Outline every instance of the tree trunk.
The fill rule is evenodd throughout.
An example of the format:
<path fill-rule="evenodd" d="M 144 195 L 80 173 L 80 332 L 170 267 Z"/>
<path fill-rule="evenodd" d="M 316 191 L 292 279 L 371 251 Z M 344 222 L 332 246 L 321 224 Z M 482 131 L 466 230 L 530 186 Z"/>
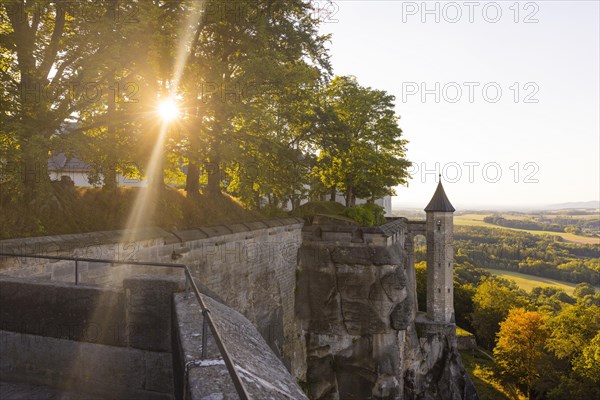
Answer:
<path fill-rule="evenodd" d="M 220 159 L 218 155 L 210 159 L 207 169 L 207 194 L 212 196 L 221 194 L 221 190 L 220 185 L 221 181 L 220 176 Z"/>
<path fill-rule="evenodd" d="M 114 121 L 115 121 L 116 105 L 117 99 L 109 97 L 107 107 L 107 115 L 108 119 L 107 128 L 107 137 L 111 140 L 115 141 L 112 143 L 117 143 L 116 132 L 117 130 Z M 107 162 L 103 167 L 103 188 L 108 189 L 116 189 L 117 185 L 116 172 L 116 163 Z M 113 68 L 111 78 L 111 87 L 116 87 L 117 83 L 115 78 L 117 74 L 116 68 Z"/>
<path fill-rule="evenodd" d="M 346 192 L 346 197 L 345 195 L 346 201 L 346 207 L 354 207 L 356 203 L 356 197 L 353 190 L 353 186 L 349 186 L 347 191 Z"/>
<path fill-rule="evenodd" d="M 255 201 L 255 210 L 259 211 L 261 208 L 261 197 L 259 191 L 255 190 L 254 189 Z"/>
<path fill-rule="evenodd" d="M 337 191 L 335 186 L 334 188 L 331 189 L 330 197 L 330 201 L 336 201 L 336 195 Z"/>
<path fill-rule="evenodd" d="M 190 161 L 188 165 L 186 177 L 186 184 L 185 189 L 188 197 L 195 197 L 199 196 L 199 169 L 198 165 L 194 162 Z"/>
<path fill-rule="evenodd" d="M 105 189 L 112 190 L 117 188 L 117 184 L 116 167 L 113 163 L 112 165 L 107 165 L 107 166 L 102 169 L 104 169 L 103 178 L 103 188 Z"/>
<path fill-rule="evenodd" d="M 149 185 L 152 189 L 156 189 L 161 190 L 164 188 L 164 162 L 161 154 L 159 161 L 157 161 L 156 170 L 152 171 L 152 176 L 149 176 Z"/>
<path fill-rule="evenodd" d="M 33 206 L 36 199 L 38 199 L 40 188 L 42 181 L 48 181 L 49 179 L 47 172 L 47 155 L 41 152 L 39 157 L 33 154 L 33 149 L 28 149 L 23 155 L 23 164 L 22 176 L 24 187 L 24 192 L 25 204 L 28 206 Z"/>

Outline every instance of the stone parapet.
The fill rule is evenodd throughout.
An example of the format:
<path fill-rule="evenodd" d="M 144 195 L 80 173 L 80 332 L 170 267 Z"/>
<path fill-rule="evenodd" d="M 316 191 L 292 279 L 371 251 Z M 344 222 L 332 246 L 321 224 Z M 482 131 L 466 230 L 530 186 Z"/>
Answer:
<path fill-rule="evenodd" d="M 315 224 L 303 227 L 302 234 L 303 241 L 307 242 L 311 241 L 320 242 L 349 243 L 366 244 L 374 246 L 383 246 L 385 247 L 397 244 L 404 246 L 405 235 L 408 231 L 407 225 L 408 221 L 406 218 L 388 218 L 388 222 L 380 226 L 368 227 L 361 227 L 356 224 Z"/>

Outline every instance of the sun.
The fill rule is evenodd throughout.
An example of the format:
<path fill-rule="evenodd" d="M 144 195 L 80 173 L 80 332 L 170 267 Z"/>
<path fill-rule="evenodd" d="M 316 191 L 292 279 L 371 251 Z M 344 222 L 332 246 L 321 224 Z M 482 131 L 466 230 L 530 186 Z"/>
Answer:
<path fill-rule="evenodd" d="M 179 116 L 179 109 L 176 103 L 173 99 L 168 99 L 161 102 L 158 107 L 158 112 L 161 117 L 164 121 L 168 122 L 173 120 Z"/>

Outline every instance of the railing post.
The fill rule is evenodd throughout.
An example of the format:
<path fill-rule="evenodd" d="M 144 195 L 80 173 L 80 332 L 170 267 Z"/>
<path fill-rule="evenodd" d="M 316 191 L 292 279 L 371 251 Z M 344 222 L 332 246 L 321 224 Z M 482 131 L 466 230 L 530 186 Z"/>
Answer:
<path fill-rule="evenodd" d="M 202 341 L 201 358 L 202 360 L 206 359 L 207 355 L 207 343 L 208 339 L 207 336 L 208 332 L 207 331 L 208 323 L 207 319 L 208 319 L 207 315 L 210 311 L 208 309 L 204 309 L 202 312 L 203 316 L 202 335 Z"/>
<path fill-rule="evenodd" d="M 75 262 L 75 283 L 77 286 L 79 282 L 78 267 L 78 260 L 76 257 Z"/>
<path fill-rule="evenodd" d="M 189 296 L 190 288 L 191 290 L 191 285 L 189 280 L 191 279 L 185 271 L 184 270 L 185 280 L 185 287 L 184 298 L 187 300 Z"/>

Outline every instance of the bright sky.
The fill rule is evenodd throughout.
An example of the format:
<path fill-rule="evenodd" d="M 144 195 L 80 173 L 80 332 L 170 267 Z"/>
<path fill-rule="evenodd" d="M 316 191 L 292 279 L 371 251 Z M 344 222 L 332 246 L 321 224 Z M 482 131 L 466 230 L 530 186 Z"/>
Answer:
<path fill-rule="evenodd" d="M 598 1 L 544 1 L 526 2 L 502 1 L 413 2 L 407 1 L 335 0 L 321 32 L 334 34 L 330 47 L 335 75 L 356 75 L 362 85 L 385 90 L 396 96 L 396 108 L 408 145 L 408 157 L 415 165 L 409 187 L 398 188 L 393 207 L 425 206 L 435 190 L 437 170 L 443 174 L 446 192 L 456 208 L 483 206 L 529 206 L 576 201 L 598 200 L 600 196 L 599 55 L 599 28 L 600 14 Z"/>

